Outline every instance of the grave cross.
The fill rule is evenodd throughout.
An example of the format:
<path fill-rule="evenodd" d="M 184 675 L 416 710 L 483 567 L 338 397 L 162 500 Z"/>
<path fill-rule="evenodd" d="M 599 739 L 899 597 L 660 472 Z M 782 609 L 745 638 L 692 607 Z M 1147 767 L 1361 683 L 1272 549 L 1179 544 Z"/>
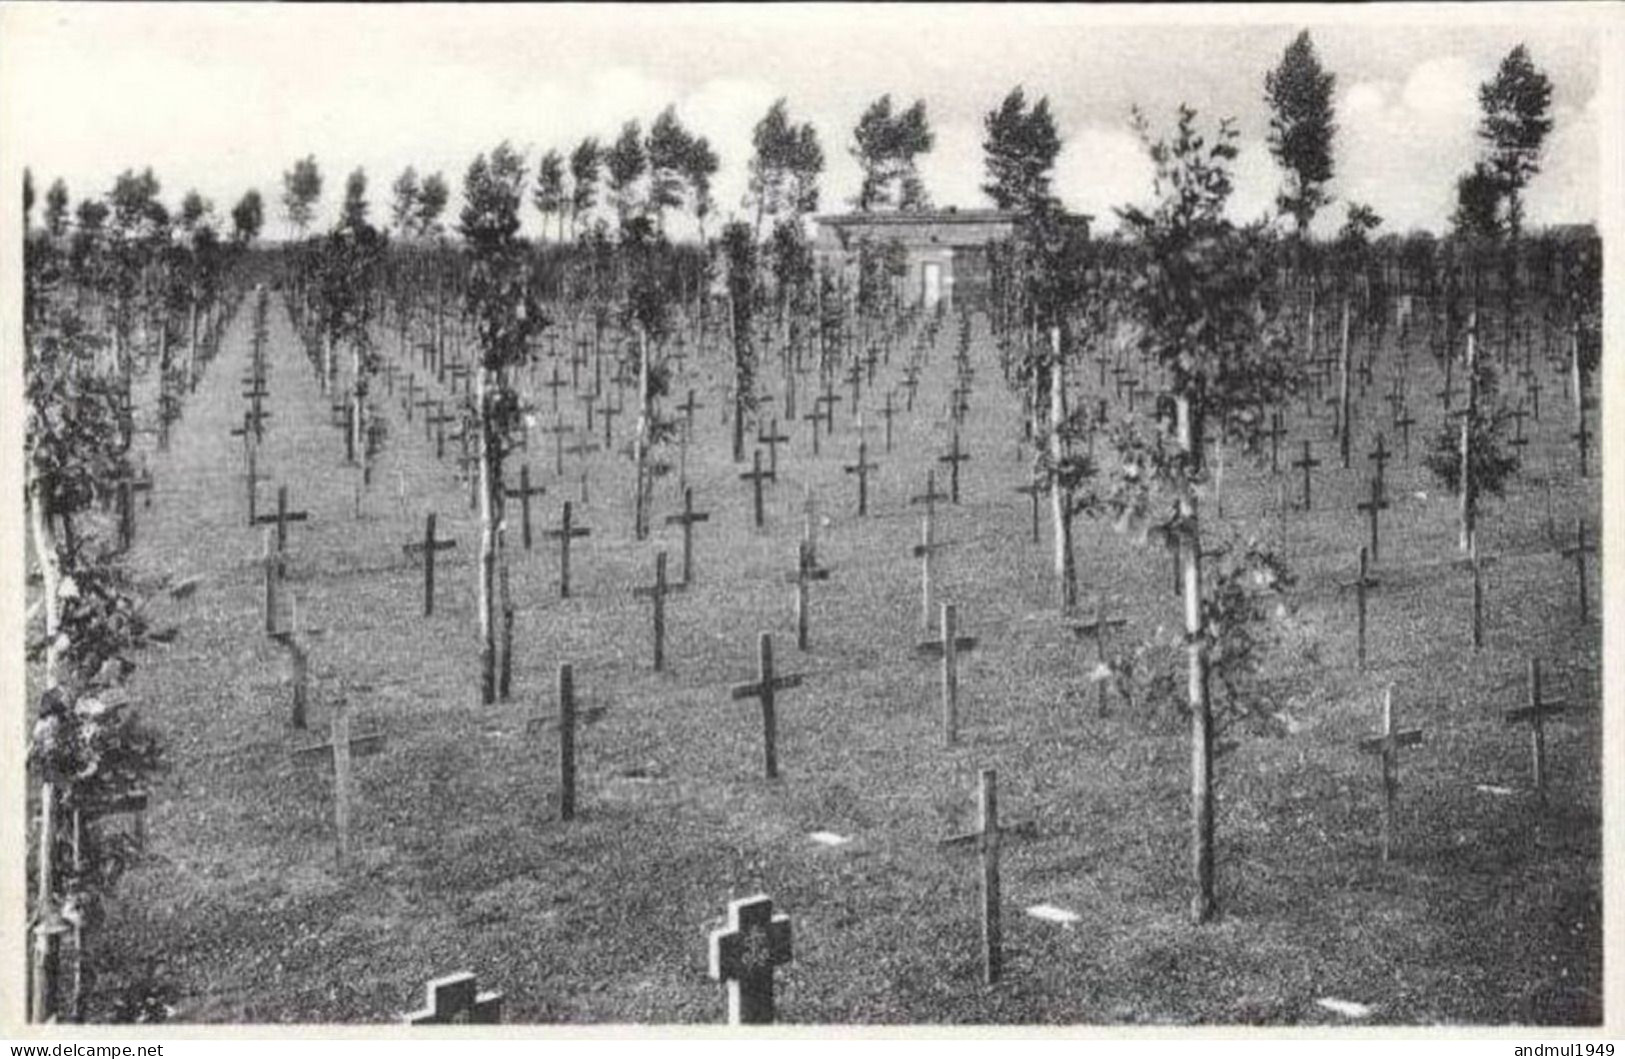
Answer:
<path fill-rule="evenodd" d="M 682 514 L 666 516 L 666 524 L 679 524 L 682 528 L 683 549 L 682 558 L 682 585 L 693 583 L 693 528 L 696 523 L 705 522 L 709 519 L 709 512 L 696 512 L 693 507 L 692 487 L 685 487 L 683 509 Z"/>
<path fill-rule="evenodd" d="M 922 519 L 921 542 L 913 547 L 912 554 L 921 560 L 922 588 L 922 627 L 928 631 L 931 627 L 933 592 L 933 557 L 936 552 L 947 547 L 947 543 L 939 543 L 934 540 L 934 520 L 929 513 Z"/>
<path fill-rule="evenodd" d="M 765 525 L 765 513 L 762 481 L 767 480 L 776 481 L 776 476 L 762 469 L 761 449 L 756 449 L 753 453 L 753 471 L 738 474 L 739 479 L 752 481 L 753 497 L 754 524 L 759 529 Z"/>
<path fill-rule="evenodd" d="M 1357 659 L 1360 667 L 1364 668 L 1367 656 L 1367 594 L 1369 589 L 1380 585 L 1377 580 L 1369 576 L 1369 561 L 1367 547 L 1361 546 L 1358 551 L 1357 562 L 1358 574 L 1354 581 L 1339 584 L 1339 588 L 1345 590 L 1353 587 L 1356 593 L 1357 615 Z"/>
<path fill-rule="evenodd" d="M 1544 721 L 1548 717 L 1565 711 L 1569 705 L 1565 699 L 1542 699 L 1540 660 L 1531 658 L 1528 667 L 1528 706 L 1506 711 L 1506 724 L 1528 723 L 1531 727 L 1531 739 L 1533 766 L 1533 781 L 1539 805 L 1544 809 L 1546 802 L 1546 782 Z"/>
<path fill-rule="evenodd" d="M 1320 466 L 1321 461 L 1311 457 L 1311 443 L 1306 439 L 1302 442 L 1303 448 L 1303 455 L 1301 459 L 1293 462 L 1292 467 L 1302 470 L 1303 480 L 1303 495 L 1302 506 L 1307 513 L 1311 508 L 1311 469 Z"/>
<path fill-rule="evenodd" d="M 1000 851 L 1006 834 L 1030 837 L 1036 835 L 1036 827 L 1030 822 L 1013 825 L 1001 825 L 998 820 L 996 770 L 982 768 L 979 773 L 979 805 L 977 830 L 943 840 L 943 846 L 975 846 L 980 853 L 982 870 L 981 889 L 981 923 L 984 983 L 992 986 L 1002 975 L 1002 933 L 1000 867 Z"/>
<path fill-rule="evenodd" d="M 857 463 L 843 466 L 844 473 L 857 475 L 859 487 L 858 513 L 860 517 L 868 515 L 868 478 L 870 472 L 878 469 L 878 465 L 868 459 L 866 442 L 860 438 Z"/>
<path fill-rule="evenodd" d="M 1575 544 L 1562 552 L 1563 556 L 1574 560 L 1577 579 L 1577 585 L 1581 623 L 1588 621 L 1588 591 L 1586 575 L 1586 555 L 1595 553 L 1595 548 L 1587 544 L 1584 521 L 1577 518 L 1575 525 Z"/>
<path fill-rule="evenodd" d="M 797 572 L 786 576 L 786 582 L 796 585 L 797 648 L 805 652 L 809 647 L 809 616 L 810 606 L 809 590 L 811 581 L 823 581 L 829 578 L 829 571 L 817 566 L 813 552 L 813 546 L 810 540 L 804 539 L 799 543 Z"/>
<path fill-rule="evenodd" d="M 1375 496 L 1385 496 L 1384 482 L 1386 464 L 1392 459 L 1392 453 L 1386 449 L 1383 435 L 1379 432 L 1376 439 L 1376 447 L 1367 455 L 1375 466 Z M 1373 558 L 1377 557 L 1373 548 Z"/>
<path fill-rule="evenodd" d="M 1270 438 L 1271 448 L 1271 474 L 1276 475 L 1279 470 L 1278 458 L 1280 441 L 1286 434 L 1280 409 L 1276 409 L 1272 413 L 1270 430 L 1263 432 Z"/>
<path fill-rule="evenodd" d="M 1097 667 L 1105 667 L 1105 641 L 1110 630 L 1123 628 L 1128 623 L 1125 617 L 1107 617 L 1105 595 L 1101 594 L 1098 598 L 1094 617 L 1086 621 L 1070 621 L 1068 626 L 1077 637 L 1094 640 Z M 1100 716 L 1106 716 L 1106 681 L 1103 673 L 1097 673 L 1097 711 Z"/>
<path fill-rule="evenodd" d="M 775 417 L 770 420 L 770 426 L 765 434 L 759 432 L 758 441 L 769 446 L 770 477 L 776 479 L 778 457 L 777 450 L 780 443 L 787 443 L 791 440 L 788 435 L 779 433 L 779 420 Z"/>
<path fill-rule="evenodd" d="M 564 501 L 562 511 L 562 520 L 560 529 L 551 529 L 544 532 L 544 537 L 560 540 L 560 597 L 566 598 L 570 597 L 570 565 L 571 539 L 589 536 L 591 532 L 590 528 L 573 526 L 573 506 L 571 501 Z"/>
<path fill-rule="evenodd" d="M 727 983 L 729 1026 L 771 1024 L 774 1020 L 774 969 L 792 959 L 792 931 L 789 916 L 773 913 L 771 898 L 764 894 L 730 901 L 727 926 L 709 934 L 709 968 L 711 978 Z"/>
<path fill-rule="evenodd" d="M 801 674 L 774 675 L 771 634 L 761 633 L 759 639 L 759 680 L 753 684 L 736 685 L 731 690 L 732 699 L 759 698 L 762 710 L 764 745 L 764 770 L 767 779 L 776 779 L 778 774 L 776 748 L 776 692 L 801 686 L 803 678 Z"/>
<path fill-rule="evenodd" d="M 1381 735 L 1363 739 L 1359 745 L 1361 752 L 1380 754 L 1383 795 L 1383 805 L 1381 821 L 1381 861 L 1389 862 L 1394 830 L 1394 805 L 1398 784 L 1398 750 L 1419 745 L 1423 737 L 1421 729 L 1395 730 L 1392 690 L 1390 685 L 1385 691 L 1383 707 L 1383 727 Z"/>
<path fill-rule="evenodd" d="M 477 991 L 476 976 L 470 972 L 462 972 L 430 981 L 426 988 L 426 1008 L 403 1017 L 406 1023 L 412 1025 L 462 1024 L 500 1024 L 503 994 L 496 992 L 481 992 Z"/>
<path fill-rule="evenodd" d="M 518 489 L 504 489 L 504 496 L 520 499 L 522 516 L 521 525 L 523 547 L 527 551 L 532 549 L 531 497 L 544 494 L 545 487 L 531 485 L 529 466 L 528 462 L 521 465 L 520 474 L 520 485 Z"/>
<path fill-rule="evenodd" d="M 1012 491 L 1030 497 L 1031 515 L 1031 538 L 1033 543 L 1040 543 L 1040 497 L 1047 492 L 1047 484 L 1036 480 L 1025 485 L 1016 487 Z"/>
<path fill-rule="evenodd" d="M 1381 479 L 1379 474 L 1370 480 L 1370 493 L 1368 501 L 1356 503 L 1357 510 L 1368 513 L 1369 543 L 1372 562 L 1380 559 L 1379 543 L 1379 514 L 1390 506 L 1382 497 Z"/>
<path fill-rule="evenodd" d="M 934 518 L 934 510 L 936 502 L 948 499 L 948 495 L 938 491 L 935 485 L 934 471 L 927 470 L 926 487 L 924 493 L 910 497 L 910 505 L 923 503 L 926 507 L 927 518 Z"/>
<path fill-rule="evenodd" d="M 336 838 L 336 864 L 342 870 L 350 857 L 350 824 L 351 756 L 365 756 L 377 753 L 384 747 L 384 737 L 380 732 L 351 738 L 348 707 L 341 698 L 336 704 L 330 722 L 330 742 L 294 749 L 291 756 L 295 764 L 325 763 L 331 767 L 334 779 L 334 807 Z"/>
<path fill-rule="evenodd" d="M 564 421 L 562 417 L 558 417 L 551 426 L 544 428 L 546 432 L 554 436 L 555 442 L 555 475 L 563 477 L 564 436 L 572 432 L 573 427 Z"/>
<path fill-rule="evenodd" d="M 437 515 L 431 512 L 426 515 L 424 541 L 404 544 L 403 549 L 408 555 L 421 552 L 424 569 L 424 617 L 433 616 L 435 589 L 435 552 L 451 549 L 456 546 L 456 541 L 448 539 L 437 539 L 436 534 Z"/>
<path fill-rule="evenodd" d="M 550 380 L 543 384 L 550 392 L 552 410 L 556 415 L 559 410 L 559 401 L 558 390 L 567 385 L 560 372 L 559 364 L 555 361 L 553 366 Z"/>
<path fill-rule="evenodd" d="M 815 457 L 819 455 L 820 450 L 819 437 L 819 425 L 823 418 L 823 414 L 816 408 L 800 417 L 804 421 L 808 422 L 811 430 L 812 452 Z"/>
<path fill-rule="evenodd" d="M 694 412 L 705 407 L 695 402 L 695 389 L 688 389 L 686 400 L 676 407 L 683 412 L 685 417 L 685 430 L 690 436 L 692 433 Z"/>
<path fill-rule="evenodd" d="M 946 745 L 953 746 L 957 743 L 958 710 L 958 656 L 960 652 L 974 649 L 977 645 L 976 638 L 957 634 L 957 605 L 945 603 L 941 608 L 941 625 L 938 639 L 917 644 L 916 649 L 919 654 L 942 658 L 942 697 L 944 734 Z"/>
<path fill-rule="evenodd" d="M 656 556 L 656 579 L 653 585 L 634 588 L 634 595 L 639 598 L 650 598 L 653 604 L 653 667 L 657 671 L 664 671 L 665 614 L 665 601 L 668 594 L 686 588 L 686 584 L 671 584 L 667 578 L 667 553 L 661 549 Z"/>
<path fill-rule="evenodd" d="M 967 461 L 971 458 L 970 454 L 961 450 L 959 433 L 956 428 L 952 436 L 952 445 L 949 453 L 938 457 L 938 462 L 950 464 L 950 501 L 956 505 L 960 503 L 960 490 L 959 486 L 960 470 L 960 464 Z"/>
<path fill-rule="evenodd" d="M 893 451 L 893 419 L 897 411 L 893 403 L 893 391 L 887 390 L 881 413 L 885 419 L 885 450 L 888 455 Z"/>
<path fill-rule="evenodd" d="M 286 552 L 287 524 L 291 522 L 303 522 L 308 520 L 308 513 L 304 511 L 289 511 L 288 506 L 288 487 L 280 484 L 277 495 L 277 509 L 275 515 L 260 515 L 255 520 L 257 524 L 267 524 L 274 523 L 276 527 L 276 550 L 279 557 L 279 571 L 285 573 L 285 566 L 281 565 Z"/>

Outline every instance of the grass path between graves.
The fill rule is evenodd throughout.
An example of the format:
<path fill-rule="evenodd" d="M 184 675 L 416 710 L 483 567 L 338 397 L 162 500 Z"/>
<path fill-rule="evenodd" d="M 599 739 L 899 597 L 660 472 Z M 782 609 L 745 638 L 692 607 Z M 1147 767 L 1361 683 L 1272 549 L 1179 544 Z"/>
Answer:
<path fill-rule="evenodd" d="M 1326 422 L 1290 409 L 1288 451 L 1310 436 L 1320 458 L 1313 512 L 1293 516 L 1289 559 L 1300 581 L 1268 679 L 1278 731 L 1247 735 L 1218 765 L 1220 919 L 1199 929 L 1186 922 L 1188 746 L 1178 717 L 1145 708 L 1096 716 L 1091 647 L 1058 624 L 1050 599 L 1048 542 L 1030 543 L 1015 413 L 979 320 L 962 505 L 941 510 L 939 587 L 979 646 L 963 659 L 961 746 L 940 745 L 937 664 L 919 659 L 918 510 L 905 502 L 946 444 L 954 323 L 945 326 L 890 454 L 878 440 L 883 390 L 897 383 L 901 353 L 865 396 L 877 473 L 870 519 L 855 518 L 855 423 L 844 402 L 815 462 L 803 421 L 788 427 L 765 534 L 750 526 L 749 490 L 728 458 L 720 378 L 695 371 L 674 390 L 700 390 L 690 476 L 700 510 L 696 583 L 669 603 L 668 674 L 650 672 L 649 607 L 630 590 L 652 580 L 657 547 L 679 562 L 675 483 L 660 484 L 653 540 L 631 540 L 629 462 L 614 452 L 593 455 L 570 600 L 556 598 L 556 545 L 513 551 L 518 612 L 514 702 L 479 706 L 473 570 L 477 530 L 464 487 L 395 398 L 380 396 L 391 436 L 359 515 L 342 441 L 281 307 L 273 298 L 263 512 L 282 483 L 311 521 L 291 527 L 289 586 L 314 637 L 311 731 L 290 730 L 284 657 L 262 630 L 257 530 L 248 529 L 237 439 L 252 313 L 246 304 L 164 453 L 151 457 L 158 485 L 132 557 L 157 625 L 178 625 L 179 639 L 144 655 L 132 690 L 165 738 L 170 768 L 155 790 L 148 859 L 125 879 L 97 941 L 104 990 L 149 979 L 171 989 L 177 1020 L 246 1023 L 388 1021 L 419 1005 L 425 980 L 465 968 L 505 995 L 508 1022 L 720 1022 L 724 993 L 706 977 L 706 939 L 732 897 L 764 891 L 794 920 L 794 963 L 780 974 L 779 1017 L 799 1023 L 1342 1023 L 1319 998 L 1361 1002 L 1375 1023 L 1595 1023 L 1601 1015 L 1599 630 L 1577 618 L 1572 568 L 1546 541 L 1544 496 L 1526 477 L 1484 511 L 1489 643 L 1475 655 L 1468 638 L 1470 583 L 1454 560 L 1454 507 L 1413 459 L 1392 463 L 1368 671 L 1354 667 L 1351 577 L 1367 463 L 1336 470 Z M 976 773 L 997 767 L 1003 816 L 1038 828 L 1004 852 L 1006 981 L 979 985 L 976 860 L 938 842 L 974 824 Z M 1180 619 L 1167 556 L 1081 521 L 1079 559 L 1086 602 L 1104 591 L 1136 637 Z M 289 749 L 322 739 L 331 703 L 345 696 L 355 732 L 385 732 L 387 749 L 356 761 L 355 864 L 333 870 L 329 779 L 290 764 Z M 1403 725 L 1424 727 L 1425 743 L 1404 755 L 1396 861 L 1377 863 L 1377 764 L 1354 745 L 1374 728 L 1390 681 Z M 1550 478 L 1559 527 L 1598 517 L 1595 480 L 1575 480 L 1558 376 L 1552 371 L 1529 459 Z M 1522 701 L 1528 656 L 1578 708 L 1548 730 L 1552 808 L 1541 818 L 1529 797 L 1527 736 L 1501 719 Z M 552 681 L 559 661 L 571 661 L 584 710 L 602 710 L 580 733 L 579 819 L 556 822 Z M 762 780 L 756 704 L 730 701 L 728 686 L 755 678 L 757 632 L 773 632 L 779 668 L 807 678 L 780 698 L 780 780 Z M 818 557 L 832 579 L 813 588 L 812 651 L 795 651 L 791 572 L 805 482 L 816 488 L 824 518 Z M 1231 458 L 1224 532 L 1275 534 L 1269 473 Z M 458 548 L 443 556 L 436 616 L 421 617 L 420 570 L 401 552 L 431 509 Z M 538 533 L 578 491 L 573 461 L 555 478 L 551 437 L 538 432 L 531 455 Z M 1430 431 L 1438 416 L 1432 361 L 1417 353 L 1412 408 Z M 1361 453 L 1386 414 L 1375 383 L 1362 405 Z M 1022 914 L 1042 902 L 1077 913 L 1065 927 Z M 175 601 L 162 588 L 200 576 L 196 593 Z M 808 838 L 816 830 L 850 839 L 831 847 Z"/>

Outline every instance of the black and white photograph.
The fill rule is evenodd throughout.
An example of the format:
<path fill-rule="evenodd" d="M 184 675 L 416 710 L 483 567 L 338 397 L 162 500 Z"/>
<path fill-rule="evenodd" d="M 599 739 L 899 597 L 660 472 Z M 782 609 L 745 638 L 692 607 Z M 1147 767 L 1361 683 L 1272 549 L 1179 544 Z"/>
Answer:
<path fill-rule="evenodd" d="M 786 1032 L 891 1028 L 1359 1032 L 1521 1027 L 1571 1042 L 1625 1023 L 1605 975 L 1605 777 L 1618 813 L 1620 758 L 1607 752 L 1604 484 L 1618 468 L 1605 425 L 1620 260 L 1621 5 L 382 4 L 0 3 L 0 482 L 0 702 L 5 703 L 0 1036 L 57 1041 L 82 1030 L 354 1028 L 407 1038 L 426 1026 Z"/>

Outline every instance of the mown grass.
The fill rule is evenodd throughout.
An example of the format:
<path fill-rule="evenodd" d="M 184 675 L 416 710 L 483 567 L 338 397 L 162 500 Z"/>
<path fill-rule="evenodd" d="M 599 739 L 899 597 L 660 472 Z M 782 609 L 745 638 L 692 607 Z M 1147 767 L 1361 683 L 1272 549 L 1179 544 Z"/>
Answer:
<path fill-rule="evenodd" d="M 1455 509 L 1412 460 L 1392 463 L 1368 670 L 1355 668 L 1351 596 L 1338 591 L 1364 538 L 1364 468 L 1335 470 L 1325 422 L 1288 421 L 1321 456 L 1313 511 L 1292 515 L 1287 556 L 1299 578 L 1283 642 L 1264 674 L 1279 732 L 1247 736 L 1218 764 L 1219 921 L 1196 928 L 1186 918 L 1188 745 L 1179 718 L 1147 709 L 1096 716 L 1092 645 L 1074 640 L 1053 613 L 1048 543 L 1030 544 L 1013 403 L 980 334 L 962 506 L 941 508 L 939 588 L 980 646 L 963 659 L 961 745 L 941 745 L 936 664 L 919 658 L 918 510 L 905 503 L 948 440 L 949 325 L 889 455 L 879 443 L 878 400 L 902 361 L 885 368 L 872 402 L 873 518 L 856 519 L 855 426 L 844 405 L 815 462 L 803 422 L 788 428 L 765 534 L 750 526 L 749 488 L 729 461 L 718 378 L 694 372 L 703 403 L 689 472 L 701 510 L 696 583 L 669 603 L 668 673 L 650 671 L 649 609 L 630 589 L 652 580 L 656 547 L 679 563 L 675 483 L 661 483 L 653 540 L 632 541 L 628 462 L 598 453 L 574 559 L 574 599 L 557 599 L 554 545 L 525 554 L 510 534 L 518 611 L 513 702 L 479 706 L 473 563 L 477 531 L 463 488 L 388 398 L 392 437 L 359 520 L 342 443 L 280 309 L 272 305 L 270 429 L 260 463 L 312 517 L 292 530 L 290 585 L 315 636 L 312 732 L 290 731 L 283 657 L 261 631 L 257 531 L 246 528 L 235 424 L 250 314 L 245 311 L 155 469 L 159 487 L 132 558 L 156 619 L 182 634 L 145 655 L 133 689 L 164 736 L 171 766 L 156 790 L 148 861 L 124 880 L 95 952 L 105 992 L 147 973 L 174 987 L 177 1020 L 240 1022 L 388 1021 L 418 1005 L 424 980 L 464 967 L 504 994 L 510 1022 L 719 1022 L 723 991 L 706 977 L 706 937 L 732 897 L 765 890 L 795 922 L 795 961 L 780 977 L 780 1018 L 801 1023 L 1338 1023 L 1316 998 L 1359 1000 L 1380 1023 L 1597 1023 L 1601 1017 L 1599 633 L 1576 615 L 1572 567 L 1547 544 L 1543 495 L 1525 479 L 1485 511 L 1481 550 L 1502 559 L 1488 574 L 1488 646 L 1470 649 L 1467 575 L 1455 567 Z M 1035 821 L 1038 836 L 1005 849 L 1006 979 L 994 989 L 980 985 L 974 859 L 939 842 L 973 823 L 976 771 L 997 767 L 1005 819 Z M 1078 555 L 1086 600 L 1103 591 L 1130 618 L 1129 639 L 1180 621 L 1167 556 L 1083 522 Z M 356 761 L 355 863 L 333 869 L 329 780 L 290 764 L 288 749 L 316 740 L 338 695 L 351 704 L 354 730 L 387 732 L 386 752 Z M 1378 863 L 1376 763 L 1354 745 L 1377 726 L 1382 688 L 1392 682 L 1402 724 L 1425 727 L 1425 744 L 1405 754 L 1395 861 Z M 1551 808 L 1540 815 L 1528 793 L 1527 736 L 1503 725 L 1532 655 L 1577 708 L 1549 730 Z M 1597 516 L 1595 480 L 1576 480 L 1554 373 L 1531 450 L 1537 473 L 1550 473 L 1560 527 Z M 579 819 L 556 822 L 552 675 L 569 660 L 584 707 L 603 711 L 580 735 Z M 727 689 L 755 677 L 757 632 L 772 631 L 780 669 L 807 679 L 780 699 L 780 780 L 760 778 L 760 713 Z M 818 556 L 833 578 L 813 587 L 813 650 L 796 652 L 790 587 L 804 482 L 816 488 L 824 517 Z M 1227 528 L 1275 537 L 1269 474 L 1231 456 L 1224 502 Z M 420 571 L 400 552 L 431 507 L 459 547 L 443 559 L 436 616 L 420 616 Z M 531 452 L 539 531 L 576 487 L 553 478 L 551 439 L 542 434 Z M 1063 928 L 1021 914 L 1040 901 L 1074 910 L 1081 921 Z M 1433 367 L 1418 353 L 1413 395 L 1436 389 Z M 179 601 L 158 590 L 197 574 L 201 590 Z M 1418 396 L 1412 407 L 1432 430 L 1438 405 Z M 815 829 L 850 837 L 838 848 L 811 842 Z M 1362 454 L 1379 425 L 1360 417 Z M 1362 404 L 1376 418 L 1380 386 Z"/>

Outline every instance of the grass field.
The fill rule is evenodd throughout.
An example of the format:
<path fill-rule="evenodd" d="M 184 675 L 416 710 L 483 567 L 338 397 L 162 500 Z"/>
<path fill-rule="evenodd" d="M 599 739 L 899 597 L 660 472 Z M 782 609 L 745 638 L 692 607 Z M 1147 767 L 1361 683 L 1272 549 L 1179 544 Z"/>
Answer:
<path fill-rule="evenodd" d="M 1052 600 L 1049 541 L 1030 543 L 1017 413 L 979 319 L 962 504 L 939 509 L 939 588 L 980 646 L 962 659 L 960 746 L 941 745 L 936 663 L 919 658 L 918 509 L 905 503 L 947 444 L 953 322 L 929 359 L 914 414 L 897 418 L 895 451 L 884 453 L 876 410 L 902 356 L 867 394 L 872 457 L 881 464 L 867 520 L 856 518 L 856 426 L 844 403 L 816 461 L 803 422 L 788 428 L 764 534 L 751 526 L 749 487 L 729 459 L 720 378 L 701 372 L 677 384 L 700 390 L 689 478 L 710 521 L 698 528 L 696 583 L 669 602 L 668 673 L 650 671 L 650 607 L 631 590 L 652 580 L 657 547 L 679 564 L 675 481 L 658 487 L 653 540 L 632 540 L 629 461 L 595 454 L 569 601 L 556 597 L 556 544 L 524 553 L 510 532 L 517 617 L 513 702 L 480 706 L 474 588 L 477 529 L 463 486 L 393 399 L 380 398 L 392 435 L 358 519 L 354 470 L 280 304 L 272 297 L 262 512 L 282 482 L 311 521 L 291 528 L 289 588 L 314 636 L 311 732 L 289 728 L 285 659 L 262 630 L 258 531 L 247 528 L 237 425 L 253 315 L 246 304 L 163 455 L 131 560 L 156 624 L 180 627 L 176 643 L 147 652 L 131 688 L 165 738 L 169 767 L 154 793 L 148 860 L 126 878 L 95 945 L 107 992 L 146 978 L 172 989 L 176 1020 L 246 1023 L 388 1021 L 419 1005 L 425 980 L 465 968 L 504 994 L 508 1022 L 718 1023 L 724 992 L 706 976 L 706 938 L 732 898 L 762 890 L 795 922 L 795 961 L 780 974 L 779 1018 L 800 1023 L 1341 1023 L 1317 998 L 1360 1001 L 1376 1023 L 1595 1023 L 1602 1019 L 1599 626 L 1579 622 L 1573 568 L 1547 541 L 1544 495 L 1527 474 L 1483 511 L 1481 551 L 1500 560 L 1487 573 L 1487 645 L 1471 650 L 1468 575 L 1455 567 L 1456 510 L 1416 460 L 1438 417 L 1432 360 L 1414 355 L 1412 458 L 1391 463 L 1368 669 L 1355 666 L 1352 595 L 1337 591 L 1364 536 L 1365 459 L 1338 471 L 1327 423 L 1290 408 L 1287 452 L 1311 436 L 1320 459 L 1313 511 L 1292 516 L 1287 557 L 1300 580 L 1266 674 L 1277 730 L 1247 734 L 1218 762 L 1219 920 L 1201 928 L 1187 922 L 1188 737 L 1177 715 L 1148 708 L 1096 716 L 1092 648 L 1061 625 Z M 1167 555 L 1080 520 L 1078 560 L 1085 603 L 1104 592 L 1138 638 L 1181 619 Z M 998 768 L 1003 816 L 1038 829 L 1004 851 L 1006 980 L 980 985 L 975 857 L 939 844 L 974 823 L 976 775 Z M 353 730 L 386 732 L 385 752 L 356 761 L 355 863 L 334 871 L 330 780 L 290 762 L 289 749 L 316 741 L 338 696 L 351 704 Z M 1546 399 L 1527 454 L 1533 474 L 1550 476 L 1557 526 L 1598 525 L 1597 479 L 1577 479 L 1559 375 L 1542 365 Z M 1425 743 L 1404 755 L 1395 860 L 1378 863 L 1378 765 L 1355 744 L 1378 727 L 1382 689 L 1392 682 L 1402 724 L 1424 727 Z M 555 666 L 567 660 L 593 722 L 580 732 L 579 819 L 557 823 L 552 713 Z M 1527 735 L 1501 717 L 1523 701 L 1528 657 L 1576 708 L 1549 729 L 1550 809 L 1533 805 Z M 757 706 L 729 699 L 729 685 L 755 679 L 757 633 L 773 632 L 779 668 L 807 678 L 779 700 L 779 781 L 763 781 Z M 1207 519 L 1206 534 L 1277 534 L 1270 474 L 1230 454 L 1222 520 Z M 832 580 L 813 586 L 812 651 L 795 651 L 791 586 L 804 483 L 820 498 L 819 558 Z M 420 537 L 426 509 L 459 546 L 443 557 L 436 615 L 421 617 L 421 574 L 400 547 Z M 553 477 L 551 437 L 535 435 L 538 533 L 578 489 Z M 1358 453 L 1388 424 L 1376 383 L 1362 401 Z M 1022 914 L 1042 901 L 1078 914 L 1068 927 Z M 178 601 L 161 588 L 196 575 L 199 591 Z M 814 830 L 850 837 L 837 847 L 811 841 Z"/>

